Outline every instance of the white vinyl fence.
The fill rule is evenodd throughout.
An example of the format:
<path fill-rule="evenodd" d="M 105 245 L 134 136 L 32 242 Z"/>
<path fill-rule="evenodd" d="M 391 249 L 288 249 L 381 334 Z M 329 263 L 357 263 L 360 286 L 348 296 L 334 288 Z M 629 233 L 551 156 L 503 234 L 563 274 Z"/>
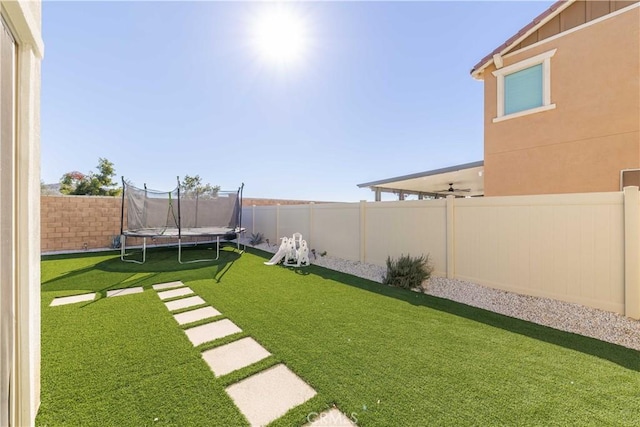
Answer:
<path fill-rule="evenodd" d="M 274 244 L 279 244 L 279 238 L 299 231 L 314 250 L 344 259 L 384 265 L 388 255 L 394 258 L 404 254 L 415 256 L 429 254 L 438 275 L 465 280 L 508 291 L 557 299 L 620 313 L 636 319 L 640 318 L 640 201 L 637 187 L 626 187 L 624 192 L 475 198 L 411 201 L 316 204 L 289 206 L 256 206 L 243 208 L 243 224 L 249 233 L 260 232 Z"/>

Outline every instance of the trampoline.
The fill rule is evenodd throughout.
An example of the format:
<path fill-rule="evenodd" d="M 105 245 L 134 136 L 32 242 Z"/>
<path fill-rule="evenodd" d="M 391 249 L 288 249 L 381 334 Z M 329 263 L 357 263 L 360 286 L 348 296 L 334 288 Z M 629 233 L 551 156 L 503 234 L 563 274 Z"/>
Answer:
<path fill-rule="evenodd" d="M 177 257 L 180 264 L 219 260 L 221 242 L 235 240 L 237 249 L 241 254 L 240 236 L 245 230 L 242 226 L 242 195 L 244 183 L 235 191 L 218 191 L 214 194 L 202 194 L 180 191 L 180 180 L 176 189 L 169 191 L 150 190 L 145 186 L 141 189 L 127 183 L 123 178 L 123 185 L 121 215 L 121 252 L 120 259 L 124 262 L 143 264 L 146 260 L 147 239 L 151 238 L 155 241 L 163 239 L 176 240 L 178 249 Z M 198 244 L 197 238 L 204 238 L 216 243 L 216 258 L 182 261 L 182 237 L 196 240 L 190 244 Z M 126 238 L 142 238 L 142 260 L 126 258 L 131 255 L 126 253 Z"/>

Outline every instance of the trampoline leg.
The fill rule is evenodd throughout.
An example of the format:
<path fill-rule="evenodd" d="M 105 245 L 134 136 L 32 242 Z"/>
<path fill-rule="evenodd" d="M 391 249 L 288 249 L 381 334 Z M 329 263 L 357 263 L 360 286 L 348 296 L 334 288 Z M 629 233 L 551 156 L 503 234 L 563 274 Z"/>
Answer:
<path fill-rule="evenodd" d="M 181 239 L 178 239 L 178 262 L 181 264 L 185 264 L 201 262 L 215 261 L 218 260 L 219 256 L 219 235 L 217 238 L 217 255 L 215 259 L 203 259 L 187 261 L 182 261 L 181 256 Z"/>
<path fill-rule="evenodd" d="M 146 260 L 146 238 L 143 238 L 142 260 L 143 261 L 139 261 L 132 259 L 125 259 L 126 253 L 125 247 L 126 245 L 126 236 L 122 235 L 121 242 L 121 255 L 120 257 L 121 261 L 126 262 L 141 264 L 144 264 Z"/>
<path fill-rule="evenodd" d="M 246 244 L 244 245 L 244 249 L 241 249 L 240 246 L 241 246 L 240 241 L 240 236 L 243 235 L 244 235 L 244 231 L 238 231 L 237 236 L 237 249 L 239 253 L 239 254 L 243 254 L 245 252 L 246 248 Z"/>

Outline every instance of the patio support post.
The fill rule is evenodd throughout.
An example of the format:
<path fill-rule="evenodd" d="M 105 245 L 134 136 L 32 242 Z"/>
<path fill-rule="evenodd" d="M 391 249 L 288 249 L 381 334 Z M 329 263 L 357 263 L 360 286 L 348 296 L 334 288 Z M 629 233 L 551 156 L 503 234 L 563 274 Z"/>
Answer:
<path fill-rule="evenodd" d="M 252 206 L 252 227 L 251 232 L 256 234 L 255 225 L 256 205 L 254 203 Z"/>
<path fill-rule="evenodd" d="M 635 186 L 631 186 L 623 188 L 624 204 L 624 227 L 625 241 L 624 245 L 625 261 L 625 316 L 635 319 L 640 319 L 640 203 L 639 188 Z"/>
<path fill-rule="evenodd" d="M 380 202 L 381 200 L 381 190 L 378 188 L 376 188 L 375 191 L 375 200 L 376 202 Z"/>
<path fill-rule="evenodd" d="M 359 250 L 360 262 L 363 263 L 366 261 L 366 201 L 361 199 L 360 204 L 360 233 Z"/>
<path fill-rule="evenodd" d="M 455 275 L 455 253 L 454 249 L 455 235 L 454 216 L 455 200 L 455 196 L 449 194 L 446 198 L 446 270 L 446 274 L 448 279 L 453 279 Z"/>

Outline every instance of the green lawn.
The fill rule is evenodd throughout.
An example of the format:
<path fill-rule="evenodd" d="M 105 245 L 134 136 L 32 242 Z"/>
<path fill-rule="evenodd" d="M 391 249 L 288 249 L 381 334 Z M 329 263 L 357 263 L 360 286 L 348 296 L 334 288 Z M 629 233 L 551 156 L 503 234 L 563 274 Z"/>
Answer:
<path fill-rule="evenodd" d="M 490 425 L 640 425 L 640 352 L 525 322 L 442 299 L 393 288 L 314 266 L 300 270 L 262 265 L 270 254 L 251 250 L 241 256 L 227 248 L 216 263 L 177 265 L 175 248 L 151 250 L 144 265 L 122 263 L 114 253 L 45 257 L 42 262 L 42 399 L 37 426 L 240 426 L 248 424 L 224 391 L 224 387 L 276 363 L 284 363 L 316 390 L 318 395 L 274 422 L 274 426 L 303 425 L 310 412 L 318 412 L 335 405 L 363 426 Z M 240 334 L 194 348 L 150 285 L 180 280 L 244 330 Z M 251 336 L 274 355 L 257 364 L 216 379 L 200 356 L 201 351 L 244 336 Z M 88 292 L 99 291 L 101 296 L 93 302 L 48 308 L 54 297 Z M 104 299 L 108 289 L 143 286 L 144 293 Z M 188 249 L 183 254 L 186 259 L 210 255 L 210 249 Z"/>

